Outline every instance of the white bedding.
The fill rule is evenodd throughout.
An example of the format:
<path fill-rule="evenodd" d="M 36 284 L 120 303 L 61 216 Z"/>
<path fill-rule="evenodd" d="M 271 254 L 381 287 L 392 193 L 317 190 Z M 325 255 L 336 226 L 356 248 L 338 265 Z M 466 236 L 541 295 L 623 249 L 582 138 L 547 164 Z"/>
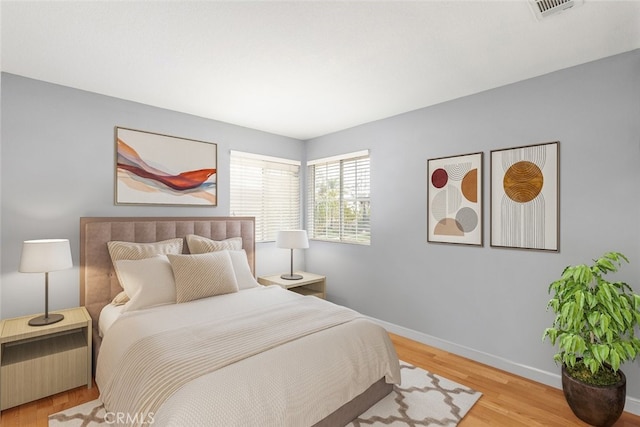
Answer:
<path fill-rule="evenodd" d="M 98 329 L 100 337 L 104 337 L 105 333 L 110 327 L 123 313 L 124 305 L 120 305 L 108 304 L 101 310 L 98 323 Z"/>
<path fill-rule="evenodd" d="M 154 425 L 220 426 L 286 426 L 299 427 L 316 423 L 365 390 L 373 383 L 384 376 L 389 383 L 398 383 L 400 378 L 397 356 L 384 329 L 354 312 L 312 297 L 304 297 L 277 287 L 260 287 L 182 304 L 161 306 L 143 310 L 123 313 L 105 334 L 98 361 L 96 378 L 106 410 L 113 413 L 124 412 L 127 421 L 153 421 Z M 220 364 L 220 368 L 196 377 L 186 384 L 179 383 L 187 374 L 174 375 L 161 368 L 154 374 L 153 368 L 127 371 L 126 362 L 132 363 L 133 345 L 144 337 L 157 337 L 158 355 L 168 351 L 167 336 L 174 342 L 198 343 L 203 335 L 216 337 L 229 335 L 229 339 L 220 339 L 220 350 L 193 352 L 199 359 L 203 354 L 231 352 L 230 360 L 225 362 L 217 356 L 203 363 L 206 370 Z M 228 331 L 226 325 L 246 321 L 245 313 L 261 313 L 267 306 L 283 310 L 288 306 L 296 310 L 307 304 L 314 307 L 320 304 L 330 306 L 336 319 L 317 325 L 316 332 L 301 332 L 299 338 L 288 337 L 289 332 L 301 328 L 294 320 L 269 332 L 258 329 L 260 338 L 274 335 L 275 344 L 266 340 L 264 345 L 271 348 L 248 357 L 237 357 L 238 331 Z M 149 400 L 140 384 L 155 382 L 163 387 L 153 386 L 151 396 L 159 402 Z M 284 314 L 269 315 L 265 312 L 272 322 L 287 320 Z M 200 346 L 192 344 L 175 349 L 179 354 Z M 170 380 L 179 382 L 173 388 L 166 385 L 171 375 L 177 377 Z M 255 353 L 254 342 L 253 338 L 247 345 L 249 351 Z M 155 389 L 168 388 L 172 391 L 166 396 Z M 202 325 L 203 318 L 213 318 L 212 324 Z M 141 376 L 158 376 L 163 375 L 161 380 Z M 132 405 L 137 398 L 146 403 Z M 152 339 L 146 338 L 145 345 L 151 345 Z M 218 331 L 212 329 L 216 324 L 222 328 Z M 189 363 L 184 371 L 191 369 L 193 364 Z M 173 367 L 173 361 L 165 366 Z"/>

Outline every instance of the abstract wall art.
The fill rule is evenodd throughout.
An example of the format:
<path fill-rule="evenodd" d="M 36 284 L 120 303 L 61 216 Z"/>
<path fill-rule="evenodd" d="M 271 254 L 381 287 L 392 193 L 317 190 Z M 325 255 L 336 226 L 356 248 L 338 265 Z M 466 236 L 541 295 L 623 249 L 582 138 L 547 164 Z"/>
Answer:
<path fill-rule="evenodd" d="M 557 252 L 559 248 L 559 141 L 491 151 L 491 201 L 490 205 L 491 229 L 490 246 L 497 247 L 518 248 Z"/>
<path fill-rule="evenodd" d="M 217 144 L 189 139 L 124 128 L 116 127 L 115 131 L 116 153 L 115 182 L 115 204 L 120 205 L 162 205 L 217 206 Z"/>
<path fill-rule="evenodd" d="M 428 160 L 428 193 L 427 220 L 428 236 L 427 241 L 434 243 L 449 243 L 482 246 L 483 242 L 482 195 L 483 183 L 483 152 L 470 154 L 438 158 Z"/>

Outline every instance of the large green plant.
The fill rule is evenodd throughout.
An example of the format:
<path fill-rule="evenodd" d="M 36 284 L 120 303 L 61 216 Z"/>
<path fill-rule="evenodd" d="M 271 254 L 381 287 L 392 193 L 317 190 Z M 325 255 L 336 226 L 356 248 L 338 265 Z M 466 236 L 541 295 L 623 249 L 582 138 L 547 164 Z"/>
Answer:
<path fill-rule="evenodd" d="M 615 374 L 622 363 L 633 360 L 640 354 L 640 339 L 634 335 L 640 322 L 640 296 L 634 293 L 630 286 L 622 282 L 608 282 L 603 276 L 610 272 L 617 272 L 623 261 L 629 262 L 625 256 L 618 252 L 607 252 L 590 266 L 584 265 L 570 266 L 565 268 L 560 279 L 552 282 L 547 292 L 555 294 L 546 307 L 552 309 L 556 315 L 553 326 L 544 330 L 543 341 L 548 337 L 553 345 L 558 344 L 559 350 L 553 359 L 569 368 L 574 368 L 579 359 L 593 376 L 610 367 Z"/>

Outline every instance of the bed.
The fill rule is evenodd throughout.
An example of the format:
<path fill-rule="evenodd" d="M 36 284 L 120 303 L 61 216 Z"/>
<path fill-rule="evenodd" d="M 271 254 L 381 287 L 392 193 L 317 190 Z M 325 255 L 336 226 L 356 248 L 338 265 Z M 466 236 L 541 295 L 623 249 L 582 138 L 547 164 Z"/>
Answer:
<path fill-rule="evenodd" d="M 96 379 L 107 413 L 118 414 L 115 425 L 182 425 L 343 426 L 390 392 L 400 378 L 397 355 L 384 329 L 356 312 L 313 297 L 304 297 L 274 286 L 264 287 L 255 282 L 255 255 L 254 218 L 244 217 L 85 217 L 80 219 L 80 247 L 81 301 L 92 317 Z M 153 294 L 140 290 L 123 305 L 112 304 L 124 295 L 119 277 L 126 281 L 125 286 L 131 294 L 131 273 L 149 272 L 155 283 L 169 283 L 162 278 L 167 265 L 171 265 L 174 281 L 174 296 L 180 303 L 135 306 L 150 298 L 158 298 L 170 286 L 154 288 Z M 118 248 L 163 247 L 177 242 L 182 244 L 171 253 L 113 261 Z M 232 290 L 203 296 L 198 294 L 212 282 L 236 284 Z M 212 244 L 220 251 L 204 250 Z"/>

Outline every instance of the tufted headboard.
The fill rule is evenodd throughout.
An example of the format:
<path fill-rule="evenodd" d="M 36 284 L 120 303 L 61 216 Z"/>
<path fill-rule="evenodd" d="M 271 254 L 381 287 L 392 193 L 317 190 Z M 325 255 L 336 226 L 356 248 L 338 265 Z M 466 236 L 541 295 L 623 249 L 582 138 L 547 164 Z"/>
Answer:
<path fill-rule="evenodd" d="M 251 217 L 81 217 L 80 222 L 80 305 L 86 307 L 93 320 L 94 346 L 97 354 L 100 339 L 97 335 L 98 318 L 101 310 L 122 290 L 114 271 L 107 247 L 108 241 L 124 241 L 142 243 L 148 243 L 180 237 L 184 238 L 187 234 L 195 234 L 215 240 L 222 240 L 233 237 L 242 237 L 243 248 L 246 252 L 251 269 L 255 276 L 255 219 Z M 188 248 L 185 241 L 184 252 L 188 254 Z"/>

